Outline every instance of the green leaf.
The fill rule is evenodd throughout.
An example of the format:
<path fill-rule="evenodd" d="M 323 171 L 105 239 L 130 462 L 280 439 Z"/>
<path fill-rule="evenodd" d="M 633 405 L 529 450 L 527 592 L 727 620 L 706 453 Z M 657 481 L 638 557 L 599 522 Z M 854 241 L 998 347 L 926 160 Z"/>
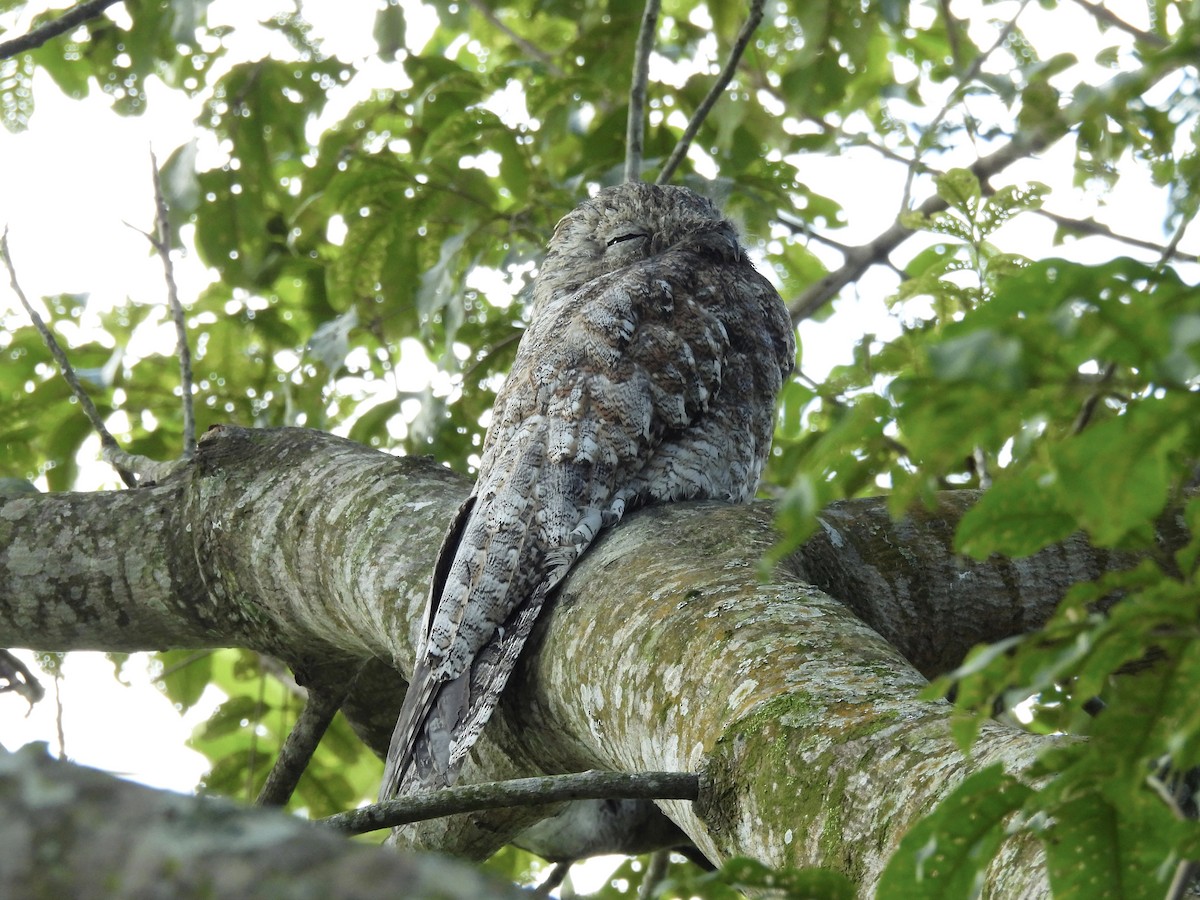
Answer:
<path fill-rule="evenodd" d="M 181 713 L 190 709 L 200 698 L 211 681 L 213 669 L 213 660 L 211 651 L 176 650 L 159 652 L 156 656 L 162 671 L 157 684 L 179 709 Z"/>
<path fill-rule="evenodd" d="M 1165 504 L 1174 469 L 1172 457 L 1185 441 L 1189 428 L 1172 414 L 1161 415 L 1152 400 L 1121 416 L 1095 424 L 1079 435 L 1052 448 L 1053 477 L 1058 482 L 1061 505 L 1075 516 L 1080 526 L 1088 531 L 1097 543 L 1107 546 L 1115 545 L 1127 535 L 1149 529 Z"/>
<path fill-rule="evenodd" d="M 1174 868 L 1149 868 L 1144 865 L 1159 854 L 1150 849 L 1161 848 L 1153 821 L 1139 816 L 1132 821 L 1124 820 L 1119 810 L 1098 791 L 1092 790 L 1055 808 L 1055 821 L 1045 840 L 1046 857 L 1051 886 L 1056 897 L 1086 897 L 1090 900 L 1157 900 L 1164 895 Z M 1148 837 L 1150 847 L 1144 846 Z"/>
<path fill-rule="evenodd" d="M 372 35 L 376 41 L 380 58 L 394 61 L 405 48 L 406 32 L 406 22 L 403 8 L 397 0 L 390 0 L 377 11 Z"/>
<path fill-rule="evenodd" d="M 977 559 L 984 559 L 993 553 L 1014 557 L 1027 556 L 1054 542 L 1066 539 L 1077 527 L 1077 521 L 1066 507 L 1060 490 L 1051 474 L 1031 471 L 1018 475 L 1001 477 L 960 520 L 955 537 L 955 550 Z"/>
<path fill-rule="evenodd" d="M 944 381 L 972 381 L 991 384 L 1003 391 L 1017 390 L 1026 382 L 1022 362 L 1022 346 L 1016 339 L 998 334 L 989 328 L 968 333 L 959 338 L 948 339 L 929 348 L 929 354 L 933 375 Z"/>
<path fill-rule="evenodd" d="M 910 829 L 880 879 L 877 896 L 897 899 L 932 900 L 936 898 L 966 898 L 978 895 L 984 884 L 984 871 L 1007 834 L 1006 823 L 1034 792 L 1005 772 L 998 763 L 971 775 L 938 804 L 937 808 Z"/>

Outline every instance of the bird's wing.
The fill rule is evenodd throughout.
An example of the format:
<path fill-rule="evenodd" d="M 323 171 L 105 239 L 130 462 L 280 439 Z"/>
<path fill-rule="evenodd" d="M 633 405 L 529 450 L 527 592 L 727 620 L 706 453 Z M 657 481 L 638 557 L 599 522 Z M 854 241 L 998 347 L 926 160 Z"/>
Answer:
<path fill-rule="evenodd" d="M 730 336 L 710 304 L 694 298 L 706 261 L 698 255 L 665 253 L 588 283 L 537 316 L 523 339 L 511 373 L 497 398 L 473 506 L 461 528 L 439 597 L 428 613 L 429 628 L 394 735 L 381 797 L 439 786 L 452 780 L 461 761 L 490 716 L 545 599 L 603 527 L 611 524 L 640 499 L 641 488 L 626 490 L 663 442 L 687 431 L 718 393 Z"/>
<path fill-rule="evenodd" d="M 460 506 L 444 536 L 438 552 L 415 655 L 417 662 L 399 717 L 393 732 L 380 791 L 380 799 L 386 799 L 396 795 L 402 771 L 413 763 L 414 729 L 423 719 L 417 712 L 431 701 L 430 693 L 437 684 L 429 678 L 428 667 L 422 668 L 428 634 L 458 545 L 477 499 L 473 492 Z M 414 685 L 422 685 L 424 690 L 412 690 Z M 408 752 L 397 752 L 401 748 L 406 748 Z"/>

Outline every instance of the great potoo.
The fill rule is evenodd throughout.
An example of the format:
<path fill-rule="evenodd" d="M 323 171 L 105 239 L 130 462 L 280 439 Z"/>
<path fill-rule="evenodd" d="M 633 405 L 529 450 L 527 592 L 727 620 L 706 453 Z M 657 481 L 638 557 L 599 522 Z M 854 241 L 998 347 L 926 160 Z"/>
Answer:
<path fill-rule="evenodd" d="M 777 395 L 794 362 L 794 331 L 780 296 L 748 259 L 734 228 L 708 200 L 683 187 L 630 183 L 602 190 L 559 221 L 533 288 L 531 317 L 510 374 L 497 396 L 475 487 L 440 552 L 413 676 L 393 735 L 381 792 L 382 799 L 448 785 L 489 718 L 544 602 L 597 535 L 633 508 L 653 502 L 708 498 L 739 502 L 753 497 L 771 443 Z"/>

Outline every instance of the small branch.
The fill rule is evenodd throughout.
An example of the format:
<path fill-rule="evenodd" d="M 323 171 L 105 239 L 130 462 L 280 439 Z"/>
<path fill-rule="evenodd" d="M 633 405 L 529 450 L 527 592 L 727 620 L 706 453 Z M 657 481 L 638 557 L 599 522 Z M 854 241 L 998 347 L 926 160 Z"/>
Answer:
<path fill-rule="evenodd" d="M 194 455 L 196 444 L 196 430 L 194 408 L 192 362 L 183 307 L 179 299 L 170 256 L 171 240 L 167 205 L 163 194 L 158 164 L 154 154 L 151 149 L 152 174 L 156 213 L 156 234 L 150 239 L 162 262 L 167 289 L 167 300 L 175 326 L 177 338 L 177 352 L 179 357 L 183 420 L 183 439 L 182 458 L 189 459 Z"/>
<path fill-rule="evenodd" d="M 29 703 L 30 709 L 45 696 L 45 692 L 39 681 L 22 662 L 6 650 L 0 650 L 0 693 L 13 692 L 23 697 Z"/>
<path fill-rule="evenodd" d="M 1129 245 L 1156 252 L 1168 259 L 1174 257 L 1193 262 L 1200 261 L 1200 255 L 1177 253 L 1178 240 L 1174 240 L 1166 247 L 1151 241 L 1119 233 L 1107 226 L 1092 219 L 1080 220 L 1060 215 L 1044 209 L 1034 209 L 1029 211 L 1049 219 L 1064 228 L 1085 235 L 1106 237 Z M 1182 237 L 1177 230 L 1176 234 Z"/>
<path fill-rule="evenodd" d="M 940 15 L 943 19 L 952 60 L 956 71 L 960 71 L 962 67 L 962 50 L 959 38 L 960 21 L 951 13 L 949 0 L 939 0 L 938 5 Z"/>
<path fill-rule="evenodd" d="M 927 134 L 935 133 L 950 111 L 952 104 L 959 102 L 967 85 L 977 77 L 986 61 L 1006 42 L 1016 26 L 1017 20 L 1031 0 L 1023 0 L 1017 10 L 1001 31 L 989 48 L 975 57 L 968 68 L 960 77 L 957 85 L 947 98 L 945 103 L 925 130 Z M 918 168 L 924 165 L 922 161 L 922 150 L 919 141 L 907 175 L 901 206 L 901 211 L 907 211 L 911 198 L 912 185 Z M 948 19 L 947 28 L 952 28 Z"/>
<path fill-rule="evenodd" d="M 699 792 L 699 776 L 691 773 L 647 772 L 634 774 L 594 771 L 453 787 L 424 794 L 379 803 L 319 820 L 324 824 L 344 833 L 358 834 L 444 816 L 491 809 L 539 805 L 556 802 L 587 799 L 674 799 L 695 800 Z"/>
<path fill-rule="evenodd" d="M 666 184 L 681 162 L 705 119 L 732 79 L 741 58 L 763 16 L 764 0 L 752 0 L 748 16 L 735 41 L 725 65 L 708 93 L 691 118 L 683 134 L 656 179 L 657 184 Z"/>
<path fill-rule="evenodd" d="M 1173 258 L 1180 258 L 1194 260 L 1196 257 L 1178 253 L 1178 247 L 1194 219 L 1187 217 L 1183 217 L 1180 222 L 1167 246 L 1163 248 L 1156 268 L 1161 269 Z"/>
<path fill-rule="evenodd" d="M 640 181 L 644 147 L 645 116 L 644 111 L 647 90 L 649 57 L 653 47 L 661 0 L 647 0 L 636 44 L 634 66 L 632 74 L 628 110 L 624 182 Z"/>
<path fill-rule="evenodd" d="M 77 376 L 66 355 L 47 325 L 30 303 L 20 286 L 8 244 L 8 232 L 6 227 L 0 237 L 0 254 L 8 271 L 11 285 L 23 307 L 41 336 L 89 421 L 98 434 L 104 451 L 120 451 L 119 445 L 107 429 L 96 408 L 80 383 Z M 136 486 L 137 480 L 130 471 L 117 465 L 119 475 L 128 488 Z"/>
<path fill-rule="evenodd" d="M 505 35 L 520 49 L 527 55 L 544 64 L 549 72 L 556 76 L 563 76 L 563 70 L 555 63 L 550 55 L 516 33 L 498 18 L 495 12 L 480 0 L 468 0 L 471 6 L 490 24 Z"/>
<path fill-rule="evenodd" d="M 649 855 L 648 866 L 638 893 L 639 900 L 648 900 L 655 896 L 656 889 L 665 878 L 667 873 L 670 859 L 670 849 L 655 851 Z"/>
<path fill-rule="evenodd" d="M 1112 26 L 1133 36 L 1138 40 L 1155 47 L 1160 48 L 1168 46 L 1168 41 L 1158 35 L 1144 31 L 1126 22 L 1099 3 L 1089 2 L 1089 0 L 1075 0 L 1076 3 L 1087 11 L 1098 21 Z"/>
<path fill-rule="evenodd" d="M 136 475 L 139 484 L 152 483 L 160 483 L 188 464 L 188 460 L 184 459 L 161 461 L 144 456 L 130 453 L 115 445 L 111 447 L 102 447 L 101 459 L 119 471 L 123 470 Z"/>
<path fill-rule="evenodd" d="M 554 889 L 561 885 L 572 867 L 572 862 L 560 862 L 555 864 L 551 872 L 542 883 L 537 886 L 531 893 L 536 897 L 549 897 Z"/>
<path fill-rule="evenodd" d="M 354 684 L 356 676 L 347 679 L 335 688 L 326 687 L 310 690 L 304 707 L 286 740 L 255 802 L 256 806 L 283 806 L 288 802 L 311 759 L 316 748 Z"/>
<path fill-rule="evenodd" d="M 1101 373 L 1096 388 L 1084 401 L 1072 427 L 1072 434 L 1079 434 L 1086 428 L 1093 416 L 1100 400 L 1108 393 L 1106 386 L 1111 382 L 1116 370 L 1116 363 L 1107 363 Z"/>
<path fill-rule="evenodd" d="M 20 37 L 0 43 L 0 60 L 7 59 L 29 50 L 35 49 L 53 38 L 73 29 L 85 21 L 98 16 L 106 9 L 121 0 L 89 0 L 68 10 L 61 16 L 40 26 Z"/>

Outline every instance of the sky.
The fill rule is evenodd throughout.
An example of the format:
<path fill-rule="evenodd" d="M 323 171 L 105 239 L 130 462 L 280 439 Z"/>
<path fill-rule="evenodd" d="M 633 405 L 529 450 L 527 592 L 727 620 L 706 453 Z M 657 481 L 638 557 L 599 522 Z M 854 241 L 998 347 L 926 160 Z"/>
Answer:
<path fill-rule="evenodd" d="M 0 227 L 8 225 L 10 246 L 26 293 L 31 297 L 70 292 L 91 294 L 96 309 L 132 298 L 144 303 L 161 302 L 164 292 L 161 267 L 139 230 L 150 231 L 153 220 L 150 149 L 162 160 L 194 136 L 198 106 L 152 80 L 147 85 L 149 113 L 132 119 L 114 116 L 100 91 L 80 103 L 63 97 L 47 76 L 37 75 L 34 86 L 37 108 L 29 131 L 18 136 L 0 132 L 0 171 L 6 173 L 0 203 Z M 47 680 L 48 698 L 27 714 L 20 698 L 0 695 L 0 741 L 11 750 L 29 741 L 45 741 L 59 753 L 59 709 L 67 754 L 73 759 L 161 787 L 190 791 L 205 768 L 204 759 L 183 744 L 220 698 L 213 694 L 183 718 L 154 687 L 146 656 L 136 656 L 125 668 L 123 685 L 101 653 L 71 653 L 56 703 L 54 682 Z M 834 192 L 844 202 L 851 225 L 837 240 L 850 245 L 873 238 L 900 206 L 894 171 L 867 150 L 805 161 L 801 174 L 819 190 Z M 899 324 L 882 302 L 895 283 L 886 276 L 864 279 L 827 320 L 802 324 L 806 374 L 818 378 L 836 364 L 847 360 L 864 329 L 887 337 Z M 337 119 L 374 84 L 397 78 L 399 72 L 372 58 L 374 3 L 324 0 L 304 4 L 305 15 L 325 38 L 327 51 L 360 65 L 362 75 L 332 98 L 324 118 Z M 1057 212 L 1082 218 L 1093 214 L 1125 230 L 1161 241 L 1150 185 L 1131 176 L 1099 205 L 1099 196 L 1056 194 L 1052 202 Z M 273 0 L 214 0 L 208 20 L 237 25 L 230 39 L 230 60 L 260 56 L 281 40 L 252 25 L 287 5 Z M 1036 30 L 1044 49 L 1078 51 L 1095 29 L 1093 20 L 1074 4 L 1065 2 L 1052 16 L 1034 2 L 1023 14 L 1025 26 Z M 1068 147 L 1061 145 L 1006 172 L 1000 183 L 1045 177 L 1045 171 L 1071 172 Z M 1015 249 L 1041 256 L 1050 243 L 1053 225 L 1030 215 L 1006 236 Z M 1105 240 L 1091 240 L 1054 251 L 1088 262 L 1119 254 L 1148 256 Z M 176 274 L 183 298 L 197 294 L 210 277 L 192 254 L 176 258 Z M 1145 28 L 1146 5 L 1138 0 L 1115 0 L 1106 5 Z M 409 44 L 423 43 L 422 18 L 410 3 Z M 0 21 L 13 34 L 24 33 L 29 19 L 9 14 Z M 6 284 L 0 287 L 0 317 L 18 307 Z M 111 473 L 93 466 L 95 484 L 111 483 Z M 165 331 L 152 329 L 141 338 L 152 343 L 164 340 Z M 1183 247 L 1199 252 L 1196 234 Z M 992 15 L 1003 15 L 1003 3 L 988 7 Z M 1112 74 L 1096 69 L 1097 84 Z M 825 248 L 813 249 L 836 262 Z"/>

